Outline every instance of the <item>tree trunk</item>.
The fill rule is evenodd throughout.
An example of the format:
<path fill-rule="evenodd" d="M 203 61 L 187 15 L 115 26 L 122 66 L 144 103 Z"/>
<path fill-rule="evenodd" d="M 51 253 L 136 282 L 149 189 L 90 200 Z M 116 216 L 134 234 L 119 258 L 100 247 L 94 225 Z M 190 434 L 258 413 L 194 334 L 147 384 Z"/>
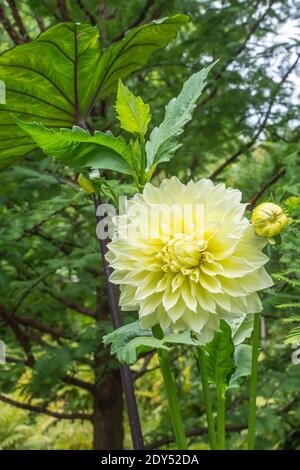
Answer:
<path fill-rule="evenodd" d="M 123 402 L 121 378 L 119 369 L 116 369 L 108 371 L 99 383 L 95 394 L 94 401 L 93 432 L 93 450 L 121 450 L 123 447 L 123 439 L 124 435 L 123 426 Z"/>

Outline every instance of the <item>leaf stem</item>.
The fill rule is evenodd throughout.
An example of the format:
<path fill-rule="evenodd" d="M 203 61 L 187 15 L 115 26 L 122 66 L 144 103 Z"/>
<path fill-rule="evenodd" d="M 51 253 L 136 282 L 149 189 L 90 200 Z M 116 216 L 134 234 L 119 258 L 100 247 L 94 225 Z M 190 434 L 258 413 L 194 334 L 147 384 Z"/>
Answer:
<path fill-rule="evenodd" d="M 250 396 L 249 405 L 248 428 L 248 450 L 254 450 L 255 436 L 255 428 L 256 408 L 257 386 L 257 378 L 258 362 L 259 350 L 260 328 L 260 313 L 255 313 L 254 318 L 254 326 L 252 338 L 252 361 L 250 383 Z"/>
<path fill-rule="evenodd" d="M 170 360 L 168 351 L 164 350 L 158 350 L 158 354 L 160 366 L 163 378 L 166 391 L 169 409 L 170 413 L 177 446 L 179 450 L 187 450 L 187 445 L 183 422 L 179 406 L 176 395 L 176 391 L 174 382 L 170 366 Z M 162 330 L 159 325 L 155 325 L 152 329 L 153 336 L 159 339 L 162 339 L 164 335 Z"/>
<path fill-rule="evenodd" d="M 206 415 L 208 430 L 210 445 L 211 450 L 215 450 L 217 446 L 216 443 L 216 437 L 213 414 L 211 398 L 209 388 L 207 371 L 205 361 L 205 354 L 202 347 L 197 347 L 197 357 L 200 374 L 201 378 L 205 409 L 206 411 Z"/>
<path fill-rule="evenodd" d="M 141 174 L 140 176 L 141 186 L 144 187 L 146 181 L 146 177 L 145 173 L 146 169 L 146 158 L 145 143 L 145 139 L 143 135 L 140 135 L 139 138 L 141 153 Z"/>

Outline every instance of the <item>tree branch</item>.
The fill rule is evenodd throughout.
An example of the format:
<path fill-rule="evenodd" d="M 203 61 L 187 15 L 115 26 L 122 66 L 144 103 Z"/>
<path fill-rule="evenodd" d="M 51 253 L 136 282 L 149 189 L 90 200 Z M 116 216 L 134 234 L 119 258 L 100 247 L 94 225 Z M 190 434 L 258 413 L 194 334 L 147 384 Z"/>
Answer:
<path fill-rule="evenodd" d="M 20 35 L 15 30 L 11 24 L 9 19 L 6 14 L 4 7 L 0 3 L 0 19 L 3 25 L 3 26 L 14 43 L 16 45 L 18 45 L 24 43 L 24 41 Z"/>
<path fill-rule="evenodd" d="M 70 21 L 70 17 L 69 15 L 67 6 L 65 0 L 57 0 L 57 5 L 61 15 L 61 19 L 64 21 Z"/>
<path fill-rule="evenodd" d="M 83 413 L 70 413 L 56 412 L 36 405 L 32 405 L 28 403 L 23 403 L 0 394 L 0 401 L 21 409 L 33 412 L 44 414 L 53 417 L 57 419 L 67 419 L 72 420 L 76 419 L 85 420 L 92 420 L 92 415 Z"/>
<path fill-rule="evenodd" d="M 26 30 L 21 17 L 18 11 L 18 9 L 14 0 L 7 0 L 7 1 L 9 5 L 16 24 L 18 28 L 19 32 L 22 37 L 24 41 L 30 41 L 30 38 Z"/>
<path fill-rule="evenodd" d="M 260 190 L 255 193 L 249 200 L 249 207 L 248 205 L 247 209 L 252 211 L 256 203 L 270 187 L 280 179 L 285 173 L 285 169 L 283 168 L 282 168 L 275 173 L 260 189 Z"/>
<path fill-rule="evenodd" d="M 94 16 L 85 6 L 82 0 L 76 0 L 78 5 L 82 10 L 85 14 L 93 26 L 96 26 L 97 24 L 96 18 Z"/>
<path fill-rule="evenodd" d="M 29 339 L 22 329 L 14 319 L 13 316 L 12 316 L 7 313 L 2 305 L 0 305 L 0 315 L 5 322 L 9 325 L 14 333 L 17 340 L 23 349 L 25 354 L 27 358 L 27 362 L 28 366 L 33 367 L 34 363 L 35 363 L 35 359 L 33 355 Z"/>
<path fill-rule="evenodd" d="M 48 276 L 57 270 L 52 270 L 45 273 L 38 277 L 30 286 L 26 288 L 15 305 L 12 310 L 12 314 L 14 315 L 17 311 L 26 298 L 37 285 L 41 282 Z"/>
<path fill-rule="evenodd" d="M 55 295 L 50 289 L 43 289 L 43 290 L 56 300 L 62 304 L 66 307 L 71 309 L 77 312 L 95 319 L 95 313 L 94 311 L 82 306 L 78 306 L 78 305 L 59 295 Z"/>
<path fill-rule="evenodd" d="M 15 315 L 14 314 L 14 319 L 20 324 L 26 326 L 28 326 L 38 330 L 38 331 L 49 334 L 54 338 L 58 339 L 63 338 L 69 339 L 70 337 L 71 336 L 58 329 L 54 327 L 49 326 L 37 320 L 26 317 Z"/>
<path fill-rule="evenodd" d="M 250 149 L 255 143 L 263 131 L 266 125 L 268 120 L 277 96 L 279 91 L 281 90 L 282 86 L 286 81 L 290 74 L 295 68 L 299 60 L 300 56 L 299 54 L 296 61 L 291 65 L 278 84 L 273 94 L 269 104 L 265 115 L 252 139 L 241 148 L 239 149 L 219 166 L 213 172 L 210 176 L 211 180 L 215 178 L 230 164 L 237 160 L 240 155 L 244 153 L 245 149 Z"/>
<path fill-rule="evenodd" d="M 154 4 L 154 0 L 147 0 L 143 9 L 140 13 L 139 15 L 127 29 L 111 41 L 114 42 L 116 42 L 124 38 L 126 32 L 131 29 L 139 25 L 146 19 L 147 14 L 149 10 L 152 6 Z"/>

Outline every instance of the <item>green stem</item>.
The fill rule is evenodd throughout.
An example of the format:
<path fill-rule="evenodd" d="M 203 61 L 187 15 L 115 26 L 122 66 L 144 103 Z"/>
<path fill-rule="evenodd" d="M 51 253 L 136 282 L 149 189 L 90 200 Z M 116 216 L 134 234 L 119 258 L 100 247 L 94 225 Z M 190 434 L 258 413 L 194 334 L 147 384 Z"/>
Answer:
<path fill-rule="evenodd" d="M 225 418 L 226 402 L 225 393 L 224 389 L 223 384 L 219 383 L 217 383 L 217 444 L 218 450 L 224 450 L 225 448 Z"/>
<path fill-rule="evenodd" d="M 254 326 L 252 338 L 252 362 L 250 382 L 250 395 L 249 406 L 248 429 L 248 450 L 254 450 L 255 434 L 255 429 L 256 407 L 257 385 L 257 378 L 258 362 L 259 350 L 260 328 L 260 313 L 255 313 L 254 318 Z"/>
<path fill-rule="evenodd" d="M 140 143 L 141 153 L 141 173 L 140 177 L 141 185 L 143 188 L 145 185 L 145 179 L 146 175 L 145 174 L 147 161 L 146 163 L 145 139 L 144 136 L 141 135 L 139 139 Z"/>
<path fill-rule="evenodd" d="M 187 445 L 185 433 L 181 414 L 179 406 L 176 395 L 176 391 L 174 382 L 170 366 L 170 360 L 168 351 L 164 350 L 158 350 L 158 354 L 160 366 L 163 378 L 166 391 L 169 409 L 170 413 L 177 446 L 179 450 L 187 450 Z M 163 332 L 159 325 L 157 325 L 152 328 L 153 336 L 159 339 L 163 339 Z"/>
<path fill-rule="evenodd" d="M 209 438 L 211 450 L 215 450 L 217 446 L 216 445 L 216 438 L 211 399 L 209 388 L 207 372 L 205 361 L 204 350 L 200 347 L 198 347 L 197 352 L 197 356 L 202 385 L 203 394 L 204 400 L 204 404 L 206 412 L 207 423 L 208 429 Z"/>

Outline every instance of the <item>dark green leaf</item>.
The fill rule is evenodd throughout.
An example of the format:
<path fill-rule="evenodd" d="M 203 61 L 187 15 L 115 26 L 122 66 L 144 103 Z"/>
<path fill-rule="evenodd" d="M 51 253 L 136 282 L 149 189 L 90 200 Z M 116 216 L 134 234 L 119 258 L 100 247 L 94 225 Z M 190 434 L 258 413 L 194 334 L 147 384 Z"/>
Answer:
<path fill-rule="evenodd" d="M 205 355 L 208 377 L 211 384 L 221 384 L 225 387 L 229 384 L 229 380 L 235 369 L 234 356 L 234 347 L 231 335 L 231 328 L 225 321 L 221 321 L 220 326 L 220 331 L 216 332 L 213 339 L 209 344 L 205 346 Z"/>

